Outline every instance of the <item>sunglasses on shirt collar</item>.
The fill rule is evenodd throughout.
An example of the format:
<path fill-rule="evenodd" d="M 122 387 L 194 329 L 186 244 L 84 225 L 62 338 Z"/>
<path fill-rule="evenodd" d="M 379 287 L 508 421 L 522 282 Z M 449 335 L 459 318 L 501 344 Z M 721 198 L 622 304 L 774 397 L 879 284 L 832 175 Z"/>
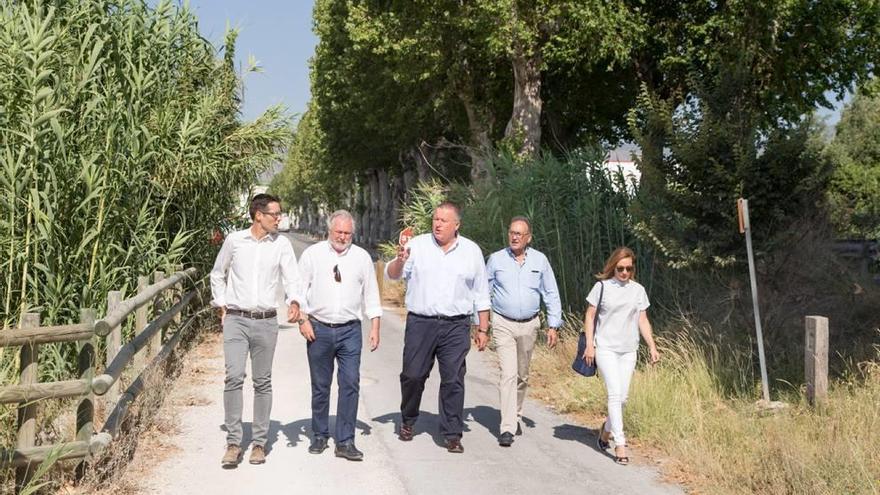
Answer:
<path fill-rule="evenodd" d="M 338 264 L 333 267 L 333 273 L 334 279 L 337 283 L 341 283 L 341 274 L 338 268 Z"/>

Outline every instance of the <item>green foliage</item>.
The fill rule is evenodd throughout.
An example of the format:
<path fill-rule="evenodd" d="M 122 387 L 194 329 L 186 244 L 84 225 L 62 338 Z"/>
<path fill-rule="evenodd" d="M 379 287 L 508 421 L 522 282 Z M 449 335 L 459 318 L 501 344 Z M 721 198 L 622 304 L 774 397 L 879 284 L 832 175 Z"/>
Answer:
<path fill-rule="evenodd" d="M 838 235 L 842 237 L 875 239 L 880 238 L 880 97 L 864 93 L 858 93 L 843 111 L 834 140 L 829 144 L 827 152 L 835 167 L 828 192 L 828 197 L 831 208 L 831 217 Z"/>
<path fill-rule="evenodd" d="M 445 186 L 437 182 L 421 183 L 412 195 L 412 199 L 401 207 L 401 225 L 413 227 L 416 233 L 430 232 L 432 209 L 444 199 L 451 198 L 463 206 L 461 233 L 478 243 L 486 256 L 507 246 L 507 235 L 510 219 L 518 214 L 530 218 L 533 236 L 532 246 L 546 254 L 554 268 L 564 304 L 574 310 L 582 310 L 585 298 L 595 280 L 593 275 L 602 269 L 606 259 L 613 249 L 625 245 L 632 247 L 639 255 L 638 264 L 639 281 L 651 289 L 653 280 L 653 257 L 634 236 L 628 227 L 630 220 L 627 212 L 634 190 L 634 184 L 628 182 L 619 174 L 612 176 L 602 164 L 603 152 L 592 149 L 583 149 L 561 158 L 546 154 L 523 166 L 519 158 L 509 155 L 496 156 L 491 163 L 496 182 L 474 185 L 453 184 Z M 394 256 L 394 242 L 383 246 L 383 255 Z"/>
<path fill-rule="evenodd" d="M 462 233 L 480 243 L 485 255 L 507 246 L 507 232 L 510 219 L 518 214 L 530 218 L 533 236 L 532 246 L 546 254 L 554 269 L 564 305 L 576 311 L 582 310 L 586 296 L 593 284 L 595 274 L 601 271 L 607 258 L 616 247 L 627 245 L 637 252 L 639 280 L 651 291 L 653 283 L 652 276 L 653 254 L 637 240 L 630 229 L 631 221 L 628 211 L 635 187 L 620 174 L 613 174 L 603 165 L 604 151 L 586 148 L 568 154 L 562 158 L 546 153 L 523 166 L 511 155 L 495 157 L 493 164 L 495 183 L 475 186 L 467 192 L 468 202 L 463 214 Z"/>
<path fill-rule="evenodd" d="M 235 33 L 227 33 L 226 61 L 218 59 L 214 49 L 200 36 L 194 14 L 165 0 L 152 7 L 139 0 L 85 0 L 77 2 L 0 2 L 0 248 L 3 270 L 0 285 L 0 322 L 11 327 L 23 311 L 39 311 L 45 325 L 77 321 L 80 307 L 102 308 L 109 290 L 132 292 L 136 277 L 180 262 L 209 267 L 216 248 L 207 241 L 220 220 L 232 216 L 239 192 L 245 189 L 276 155 L 289 133 L 287 122 L 278 108 L 272 108 L 251 124 L 238 122 L 239 84 L 231 58 Z"/>
<path fill-rule="evenodd" d="M 662 3 L 647 9 L 646 18 L 652 27 L 640 56 L 645 69 L 638 72 L 643 92 L 630 114 L 630 127 L 643 152 L 641 163 L 644 183 L 637 211 L 642 238 L 651 240 L 677 266 L 704 263 L 727 264 L 740 252 L 735 232 L 734 201 L 739 195 L 749 198 L 757 244 L 771 250 L 774 233 L 785 231 L 800 215 L 821 215 L 829 165 L 813 135 L 812 121 L 803 117 L 818 105 L 829 105 L 824 93 L 831 91 L 840 93 L 868 76 L 880 50 L 876 33 L 880 25 L 880 4 L 855 1 L 839 2 L 762 1 L 758 2 L 687 2 L 668 12 Z"/>

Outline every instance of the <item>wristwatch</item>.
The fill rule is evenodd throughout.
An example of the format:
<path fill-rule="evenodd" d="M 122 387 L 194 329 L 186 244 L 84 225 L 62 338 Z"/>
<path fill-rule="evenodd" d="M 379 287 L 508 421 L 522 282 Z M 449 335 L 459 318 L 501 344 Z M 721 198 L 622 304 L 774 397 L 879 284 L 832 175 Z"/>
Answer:
<path fill-rule="evenodd" d="M 302 325 L 306 320 L 303 318 L 299 318 L 301 319 L 297 320 L 297 324 Z"/>
<path fill-rule="evenodd" d="M 487 329 L 480 329 L 478 328 L 477 332 L 482 333 L 488 334 L 489 332 L 489 330 Z"/>

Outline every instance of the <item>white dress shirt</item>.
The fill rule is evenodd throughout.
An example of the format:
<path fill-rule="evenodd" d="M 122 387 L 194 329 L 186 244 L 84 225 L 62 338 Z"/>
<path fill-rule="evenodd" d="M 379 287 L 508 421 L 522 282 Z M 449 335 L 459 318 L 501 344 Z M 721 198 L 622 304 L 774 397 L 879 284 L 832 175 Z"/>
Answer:
<path fill-rule="evenodd" d="M 326 239 L 306 248 L 300 257 L 299 268 L 302 279 L 302 292 L 305 297 L 305 305 L 303 311 L 321 322 L 336 324 L 362 319 L 364 314 L 370 319 L 381 317 L 382 310 L 375 270 L 371 257 L 365 250 L 353 244 L 342 253 L 338 253 Z M 339 271 L 340 281 L 336 282 L 334 275 L 334 266 Z"/>
<path fill-rule="evenodd" d="M 299 294 L 300 280 L 296 257 L 290 241 L 286 237 L 276 234 L 268 234 L 258 241 L 248 228 L 228 235 L 223 244 L 210 274 L 213 306 L 230 308 L 249 311 L 267 311 L 277 308 L 277 293 L 279 277 L 283 284 L 286 304 L 296 301 L 302 306 L 302 298 Z"/>
<path fill-rule="evenodd" d="M 444 252 L 435 239 L 432 233 L 417 236 L 410 240 L 408 246 L 410 254 L 403 268 L 402 276 L 407 280 L 405 303 L 408 311 L 425 316 L 447 316 L 470 315 L 475 311 L 488 311 L 491 307 L 489 292 L 488 276 L 482 252 L 478 245 L 465 237 L 459 235 L 448 251 Z M 385 274 L 390 280 L 386 266 Z"/>

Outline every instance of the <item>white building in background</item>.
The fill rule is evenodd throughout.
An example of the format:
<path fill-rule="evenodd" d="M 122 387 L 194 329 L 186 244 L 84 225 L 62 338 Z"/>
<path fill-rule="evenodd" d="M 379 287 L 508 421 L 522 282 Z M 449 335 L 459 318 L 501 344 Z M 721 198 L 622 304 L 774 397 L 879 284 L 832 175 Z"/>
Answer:
<path fill-rule="evenodd" d="M 639 182 L 640 178 L 640 171 L 633 160 L 616 160 L 606 159 L 604 165 L 611 174 L 622 173 L 628 183 L 632 181 Z"/>

